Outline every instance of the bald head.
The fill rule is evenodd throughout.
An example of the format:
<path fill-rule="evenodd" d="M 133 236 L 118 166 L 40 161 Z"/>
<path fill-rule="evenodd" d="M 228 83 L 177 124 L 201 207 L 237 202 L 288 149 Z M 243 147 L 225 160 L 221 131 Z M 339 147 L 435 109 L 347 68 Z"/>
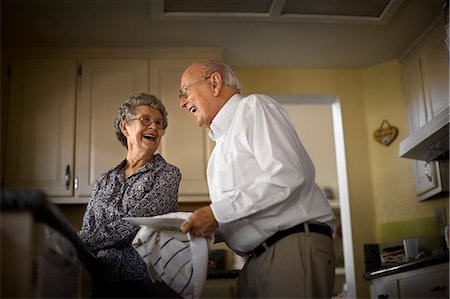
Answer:
<path fill-rule="evenodd" d="M 179 94 L 180 98 L 180 107 L 185 109 L 194 115 L 196 122 L 198 126 L 209 127 L 214 118 L 219 111 L 233 95 L 240 92 L 240 85 L 239 81 L 231 68 L 218 60 L 203 60 L 192 64 L 186 68 L 182 75 Z"/>
<path fill-rule="evenodd" d="M 196 62 L 192 64 L 184 71 L 183 76 L 188 73 L 195 73 L 200 74 L 205 77 L 210 75 L 216 72 L 220 74 L 222 81 L 223 86 L 231 87 L 235 92 L 240 93 L 241 89 L 241 85 L 237 77 L 232 69 L 226 64 L 220 61 L 221 60 L 212 59 L 210 60 L 204 60 Z"/>

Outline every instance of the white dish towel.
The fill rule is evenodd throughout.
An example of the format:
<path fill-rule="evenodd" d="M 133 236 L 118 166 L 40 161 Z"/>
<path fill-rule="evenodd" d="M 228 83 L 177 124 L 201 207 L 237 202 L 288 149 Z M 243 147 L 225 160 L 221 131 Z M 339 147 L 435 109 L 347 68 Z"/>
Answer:
<path fill-rule="evenodd" d="M 163 281 L 184 298 L 199 298 L 206 280 L 208 267 L 208 256 L 209 248 L 214 242 L 214 234 L 207 238 L 196 238 L 179 231 L 155 227 L 142 226 L 136 235 L 132 243 L 133 246 L 143 259 L 147 266 L 152 281 Z M 177 212 L 163 215 L 156 217 L 167 218 L 181 218 L 186 219 L 193 213 L 187 212 Z"/>

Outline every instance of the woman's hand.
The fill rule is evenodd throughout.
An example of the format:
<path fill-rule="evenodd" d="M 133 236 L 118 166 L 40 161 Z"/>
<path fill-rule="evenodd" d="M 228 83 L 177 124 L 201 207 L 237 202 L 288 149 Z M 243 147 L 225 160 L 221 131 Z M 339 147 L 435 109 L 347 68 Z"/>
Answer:
<path fill-rule="evenodd" d="M 217 221 L 216 221 L 210 206 L 206 206 L 201 208 L 197 210 L 182 224 L 181 229 L 184 233 L 190 232 L 191 235 L 197 237 L 206 237 L 212 234 L 217 229 L 218 225 Z"/>

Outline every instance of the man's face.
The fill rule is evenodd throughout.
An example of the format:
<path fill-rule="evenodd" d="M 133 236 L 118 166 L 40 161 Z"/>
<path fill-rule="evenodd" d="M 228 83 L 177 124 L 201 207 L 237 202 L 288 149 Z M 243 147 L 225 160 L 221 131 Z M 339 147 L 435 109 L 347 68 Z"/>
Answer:
<path fill-rule="evenodd" d="M 188 112 L 192 113 L 198 126 L 210 128 L 209 127 L 215 114 L 216 113 L 212 113 L 213 103 L 213 89 L 211 83 L 211 79 L 210 75 L 204 76 L 202 70 L 196 66 L 185 71 L 181 79 L 180 92 L 179 90 L 180 102 L 180 107 L 187 109 Z"/>

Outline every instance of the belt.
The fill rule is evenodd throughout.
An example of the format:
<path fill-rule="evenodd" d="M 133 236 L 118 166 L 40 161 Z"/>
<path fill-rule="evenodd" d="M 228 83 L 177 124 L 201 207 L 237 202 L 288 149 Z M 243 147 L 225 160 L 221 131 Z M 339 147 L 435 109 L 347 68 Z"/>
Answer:
<path fill-rule="evenodd" d="M 305 232 L 305 223 L 302 223 L 295 226 L 285 230 L 279 231 L 270 237 L 264 242 L 249 253 L 249 257 L 257 257 L 267 250 L 268 248 L 281 239 L 292 234 L 298 233 Z M 307 223 L 308 228 L 309 232 L 317 233 L 325 235 L 332 239 L 332 232 L 330 227 L 325 224 L 321 224 Z"/>

